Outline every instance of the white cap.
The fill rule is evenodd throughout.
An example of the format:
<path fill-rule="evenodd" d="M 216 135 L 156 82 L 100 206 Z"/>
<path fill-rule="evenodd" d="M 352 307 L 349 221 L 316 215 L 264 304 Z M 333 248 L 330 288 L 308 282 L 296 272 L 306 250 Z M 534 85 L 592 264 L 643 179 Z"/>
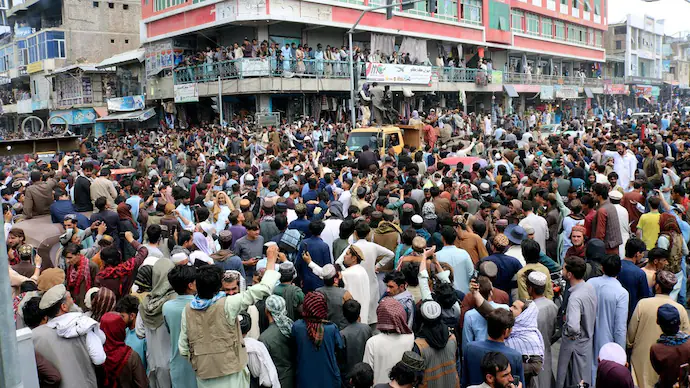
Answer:
<path fill-rule="evenodd" d="M 415 215 L 411 217 L 411 222 L 415 224 L 422 224 L 423 222 L 423 218 L 419 215 Z"/>
<path fill-rule="evenodd" d="M 202 251 L 198 250 L 191 253 L 189 258 L 191 263 L 195 264 L 197 261 L 201 261 L 207 264 L 211 265 L 215 264 L 212 258 L 207 254 Z"/>
<path fill-rule="evenodd" d="M 251 174 L 246 174 L 244 180 L 247 181 L 254 181 L 254 176 Z"/>
<path fill-rule="evenodd" d="M 528 275 L 528 280 L 533 284 L 537 286 L 545 286 L 547 278 L 546 274 L 543 273 L 538 271 L 533 271 Z"/>
<path fill-rule="evenodd" d="M 608 193 L 609 198 L 615 200 L 622 200 L 623 195 L 617 190 L 615 190 Z"/>
<path fill-rule="evenodd" d="M 442 310 L 440 305 L 438 302 L 431 300 L 433 301 L 427 301 L 422 304 L 420 310 L 423 317 L 429 320 L 434 320 L 441 316 Z"/>

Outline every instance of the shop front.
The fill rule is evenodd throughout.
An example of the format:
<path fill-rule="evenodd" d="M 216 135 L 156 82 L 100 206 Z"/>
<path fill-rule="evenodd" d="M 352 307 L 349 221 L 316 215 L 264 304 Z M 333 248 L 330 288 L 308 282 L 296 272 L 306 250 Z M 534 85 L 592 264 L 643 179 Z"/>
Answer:
<path fill-rule="evenodd" d="M 154 108 L 146 108 L 145 103 L 144 95 L 136 95 L 124 97 L 112 98 L 107 100 L 107 106 L 108 114 L 95 120 L 105 125 L 94 134 L 98 137 L 110 132 L 120 133 L 130 131 L 134 131 L 158 127 L 157 115 Z"/>
<path fill-rule="evenodd" d="M 106 107 L 96 107 L 94 108 L 78 108 L 62 110 L 55 110 L 50 112 L 50 116 L 48 120 L 48 125 L 52 127 L 63 127 L 67 130 L 76 135 L 88 136 L 103 131 L 104 124 L 96 121 L 98 119 L 108 115 Z"/>

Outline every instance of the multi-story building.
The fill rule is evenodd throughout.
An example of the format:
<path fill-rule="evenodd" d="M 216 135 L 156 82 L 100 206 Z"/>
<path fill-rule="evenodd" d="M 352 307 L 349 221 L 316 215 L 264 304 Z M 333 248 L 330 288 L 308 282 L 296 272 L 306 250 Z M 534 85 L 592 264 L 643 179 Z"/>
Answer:
<path fill-rule="evenodd" d="M 636 15 L 628 14 L 624 23 L 610 24 L 605 35 L 607 58 L 606 69 L 605 73 L 613 77 L 622 77 L 624 81 L 630 88 L 631 101 L 637 104 L 656 101 L 660 94 L 663 81 L 662 72 L 662 55 L 664 32 L 664 21 L 655 19 L 647 15 Z"/>
<path fill-rule="evenodd" d="M 672 36 L 664 36 L 662 68 L 662 74 L 669 96 L 678 95 L 686 95 L 690 93 L 690 32 L 678 33 Z"/>
<path fill-rule="evenodd" d="M 421 0 L 410 9 L 395 8 L 392 18 L 387 19 L 385 10 L 370 11 L 362 18 L 353 35 L 354 47 L 385 56 L 406 53 L 420 65 L 431 65 L 425 76 L 411 78 L 401 73 L 412 69 L 401 66 L 356 66 L 357 87 L 368 81 L 397 77 L 393 90 L 399 92 L 404 88 L 416 95 L 397 93 L 398 106 L 406 112 L 439 99 L 448 106 L 457 106 L 460 94 L 469 110 L 488 110 L 494 103 L 503 105 L 506 110 L 521 109 L 539 102 L 534 96 L 540 93 L 544 100 L 580 101 L 583 108 L 588 100 L 576 98 L 602 93 L 601 66 L 604 62 L 603 34 L 607 27 L 607 0 L 435 0 Z M 347 51 L 348 31 L 366 8 L 386 4 L 385 0 L 175 0 L 154 0 L 142 3 L 141 40 L 146 50 L 147 99 L 165 101 L 178 95 L 178 101 L 199 101 L 202 106 L 214 105 L 212 98 L 222 92 L 225 115 L 247 111 L 278 111 L 289 119 L 300 115 L 336 117 L 349 100 L 349 68 L 340 51 Z M 217 48 L 244 44 L 245 40 L 275 44 L 284 49 L 285 44 L 306 44 L 309 48 L 304 61 L 249 58 L 233 61 L 222 55 L 212 59 Z M 490 60 L 493 73 L 488 85 L 476 82 L 478 59 Z M 330 61 L 320 50 L 335 47 L 337 60 Z M 177 111 L 185 111 L 181 103 Z"/>
<path fill-rule="evenodd" d="M 93 66 L 116 53 L 139 48 L 138 23 L 141 11 L 139 2 L 132 0 L 95 0 L 87 2 L 72 0 L 31 0 L 15 1 L 7 12 L 8 23 L 13 27 L 11 33 L 0 42 L 0 94 L 3 99 L 6 129 L 16 130 L 24 116 L 35 115 L 47 122 L 53 109 L 63 116 L 77 117 L 79 113 L 65 115 L 64 111 L 76 110 L 85 114 L 89 119 L 78 124 L 85 125 L 85 131 L 92 128 L 99 113 L 93 109 L 105 104 L 102 95 L 112 81 L 106 74 L 114 73 L 97 69 Z M 54 120 L 56 125 L 63 124 L 62 120 Z"/>

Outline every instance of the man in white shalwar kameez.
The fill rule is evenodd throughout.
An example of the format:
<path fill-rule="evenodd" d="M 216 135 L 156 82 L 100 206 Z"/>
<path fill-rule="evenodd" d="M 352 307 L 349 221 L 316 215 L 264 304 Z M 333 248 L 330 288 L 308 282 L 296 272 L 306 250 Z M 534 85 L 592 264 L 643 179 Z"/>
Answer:
<path fill-rule="evenodd" d="M 344 268 L 341 273 L 341 277 L 344 283 L 344 288 L 351 294 L 353 299 L 357 300 L 361 304 L 361 309 L 360 313 L 361 323 L 369 324 L 369 315 L 371 302 L 370 281 L 367 272 L 361 264 L 363 260 L 364 255 L 361 248 L 355 245 L 352 245 L 344 251 L 343 262 Z M 311 261 L 307 251 L 303 258 L 308 264 L 309 268 L 318 276 L 322 277 L 323 269 L 317 264 Z"/>

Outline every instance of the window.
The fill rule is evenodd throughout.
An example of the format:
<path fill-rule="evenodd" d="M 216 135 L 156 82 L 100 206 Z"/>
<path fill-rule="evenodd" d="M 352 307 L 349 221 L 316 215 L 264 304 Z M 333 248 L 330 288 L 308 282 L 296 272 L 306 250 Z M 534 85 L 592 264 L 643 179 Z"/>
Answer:
<path fill-rule="evenodd" d="M 481 23 L 481 16 L 482 4 L 481 0 L 461 0 L 462 8 L 462 19 L 469 22 L 476 23 Z"/>
<path fill-rule="evenodd" d="M 97 1 L 93 1 L 92 5 L 94 8 L 98 8 L 99 6 L 99 2 Z"/>
<path fill-rule="evenodd" d="M 440 19 L 457 21 L 457 13 L 458 9 L 457 4 L 457 0 L 449 0 L 447 1 L 441 1 L 437 3 L 437 11 L 436 16 L 440 18 Z"/>
<path fill-rule="evenodd" d="M 64 31 L 46 31 L 27 39 L 28 57 L 28 64 L 51 58 L 66 58 Z"/>
<path fill-rule="evenodd" d="M 615 40 L 615 49 L 617 50 L 621 50 L 622 48 L 622 42 L 621 40 L 617 40 L 616 42 Z"/>
<path fill-rule="evenodd" d="M 590 12 L 590 7 L 589 0 L 585 0 L 582 2 L 583 6 L 583 11 L 586 12 Z"/>
<path fill-rule="evenodd" d="M 37 37 L 32 37 L 27 40 L 28 45 L 29 57 L 29 63 L 33 63 L 39 61 L 40 57 L 38 52 Z"/>
<path fill-rule="evenodd" d="M 598 47 L 602 47 L 603 43 L 603 33 L 600 31 L 596 31 L 595 34 L 595 46 Z"/>
<path fill-rule="evenodd" d="M 125 39 L 125 44 L 128 44 L 129 42 L 129 40 L 127 39 Z"/>
<path fill-rule="evenodd" d="M 561 40 L 565 40 L 565 25 L 564 23 L 559 21 L 555 21 L 554 23 L 555 29 L 555 38 Z"/>
<path fill-rule="evenodd" d="M 534 35 L 539 35 L 539 17 L 535 14 L 527 14 L 526 19 L 527 23 L 527 33 Z"/>
<path fill-rule="evenodd" d="M 524 32 L 523 27 L 523 22 L 525 17 L 523 12 L 513 9 L 511 9 L 511 21 L 512 19 L 511 25 L 512 31 L 519 32 Z"/>
<path fill-rule="evenodd" d="M 579 8 L 579 4 L 578 0 L 572 0 L 572 7 L 576 9 Z"/>
<path fill-rule="evenodd" d="M 108 6 L 110 9 L 114 9 L 114 3 L 110 2 L 109 1 Z"/>
<path fill-rule="evenodd" d="M 566 6 L 566 8 L 568 4 L 568 0 L 561 0 L 561 6 Z"/>
<path fill-rule="evenodd" d="M 627 31 L 627 27 L 625 26 L 618 26 L 614 28 L 614 34 L 617 35 L 625 35 Z"/>
<path fill-rule="evenodd" d="M 594 0 L 594 14 L 597 15 L 601 15 L 601 0 Z"/>
<path fill-rule="evenodd" d="M 123 10 L 127 10 L 129 9 L 129 5 L 127 4 L 123 4 Z"/>
<path fill-rule="evenodd" d="M 184 4 L 187 0 L 154 0 L 154 11 L 159 11 L 176 6 L 180 4 Z M 420 5 L 424 10 L 426 14 L 426 3 L 422 2 L 415 3 L 415 8 Z M 199 3 L 205 0 L 193 0 L 193 4 Z"/>
<path fill-rule="evenodd" d="M 26 40 L 18 40 L 17 42 L 16 40 L 16 44 L 18 55 L 18 64 L 19 66 L 23 66 L 28 64 L 28 51 L 26 43 Z"/>
<path fill-rule="evenodd" d="M 114 38 L 113 40 L 112 38 L 110 41 L 111 44 L 114 44 L 115 42 Z"/>
<path fill-rule="evenodd" d="M 541 34 L 543 37 L 552 38 L 553 36 L 553 23 L 552 19 L 548 18 L 542 18 L 542 23 Z"/>

